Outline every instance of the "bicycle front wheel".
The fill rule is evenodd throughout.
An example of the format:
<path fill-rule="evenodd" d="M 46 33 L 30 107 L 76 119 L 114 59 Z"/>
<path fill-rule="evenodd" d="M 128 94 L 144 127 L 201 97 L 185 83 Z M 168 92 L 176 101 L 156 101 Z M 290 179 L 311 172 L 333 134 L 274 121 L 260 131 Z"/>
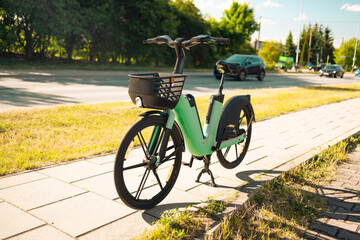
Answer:
<path fill-rule="evenodd" d="M 239 120 L 239 133 L 247 135 L 243 141 L 223 149 L 217 151 L 217 156 L 220 163 L 224 168 L 230 169 L 234 168 L 240 164 L 244 158 L 248 149 L 250 143 L 252 127 L 251 111 L 246 107 L 240 111 Z"/>
<path fill-rule="evenodd" d="M 153 207 L 163 200 L 168 194 L 172 188 L 178 176 L 181 164 L 182 153 L 181 149 L 182 145 L 181 135 L 175 126 L 171 131 L 166 150 L 165 156 L 159 163 L 159 153 L 160 147 L 164 139 L 165 132 L 166 118 L 161 116 L 149 116 L 138 121 L 127 133 L 123 139 L 117 151 L 114 169 L 114 175 L 115 185 L 120 198 L 127 206 L 137 209 L 148 209 Z"/>

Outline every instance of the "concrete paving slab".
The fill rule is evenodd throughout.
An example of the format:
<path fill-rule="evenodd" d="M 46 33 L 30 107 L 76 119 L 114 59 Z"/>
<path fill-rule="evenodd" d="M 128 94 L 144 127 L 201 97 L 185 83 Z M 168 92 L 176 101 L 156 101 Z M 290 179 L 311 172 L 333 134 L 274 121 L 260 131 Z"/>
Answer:
<path fill-rule="evenodd" d="M 93 158 L 87 160 L 87 162 L 88 162 L 100 165 L 111 163 L 114 163 L 115 159 L 115 154 L 110 154 L 112 155 L 109 155 Z"/>
<path fill-rule="evenodd" d="M 35 208 L 70 197 L 85 192 L 85 190 L 76 187 L 58 180 L 49 178 L 40 180 L 0 190 L 0 197 L 22 209 L 27 210 Z"/>
<path fill-rule="evenodd" d="M 174 187 L 181 190 L 186 191 L 195 187 L 201 184 L 194 181 L 196 180 L 198 173 L 199 175 L 200 170 L 193 169 L 196 167 L 194 165 L 193 168 L 190 168 L 186 166 L 182 166 L 179 174 L 178 179 L 175 184 Z"/>
<path fill-rule="evenodd" d="M 42 174 L 59 179 L 66 182 L 72 182 L 77 181 L 97 175 L 99 175 L 110 171 L 108 168 L 84 161 L 80 161 L 78 162 L 72 163 L 49 168 L 42 170 L 38 171 Z"/>
<path fill-rule="evenodd" d="M 2 189 L 18 185 L 29 182 L 34 181 L 41 179 L 47 178 L 47 176 L 45 176 L 37 172 L 27 172 L 29 173 L 24 173 L 16 175 L 1 177 L 0 180 L 0 189 Z"/>
<path fill-rule="evenodd" d="M 0 205 L 0 239 L 2 239 L 10 237 L 35 228 L 45 224 L 45 223 L 40 220 L 21 210 L 3 201 Z"/>
<path fill-rule="evenodd" d="M 9 238 L 8 240 L 39 240 L 43 239 L 60 240 L 73 240 L 73 238 L 66 234 L 48 225 L 46 225 L 35 229 L 16 236 L 14 237 Z"/>
<path fill-rule="evenodd" d="M 111 173 L 107 173 L 89 178 L 73 183 L 73 185 L 78 186 L 82 188 L 101 195 L 110 199 L 114 199 L 118 198 L 118 196 L 114 183 L 114 179 L 112 171 Z"/>
<path fill-rule="evenodd" d="M 143 233 L 144 229 L 151 227 L 151 223 L 155 222 L 158 219 L 151 216 L 147 214 L 142 211 L 133 214 L 123 219 L 118 220 L 107 225 L 99 229 L 94 230 L 91 232 L 78 238 L 80 240 L 96 240 L 94 239 L 108 240 L 129 239 L 137 236 Z"/>
<path fill-rule="evenodd" d="M 194 194 L 201 196 L 205 198 L 210 198 L 208 197 L 218 200 L 223 200 L 227 198 L 229 196 L 238 192 L 235 188 L 241 185 L 242 181 L 235 181 L 228 179 L 220 177 L 219 177 L 215 179 L 216 187 L 213 187 L 209 178 L 204 176 L 204 180 L 209 180 L 205 182 L 201 181 L 202 184 L 188 191 L 188 193 Z"/>
<path fill-rule="evenodd" d="M 73 237 L 77 237 L 99 227 L 103 226 L 128 215 L 136 211 L 129 208 L 124 205 L 91 193 L 87 193 L 61 201 L 30 211 L 30 213 L 34 215 Z"/>

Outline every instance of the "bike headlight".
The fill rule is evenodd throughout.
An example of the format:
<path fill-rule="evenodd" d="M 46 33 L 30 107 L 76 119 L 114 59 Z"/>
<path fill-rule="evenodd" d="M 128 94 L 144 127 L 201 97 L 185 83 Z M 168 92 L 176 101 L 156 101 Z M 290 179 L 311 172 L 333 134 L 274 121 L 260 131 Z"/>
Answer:
<path fill-rule="evenodd" d="M 336 71 L 333 71 L 333 73 L 336 73 Z"/>
<path fill-rule="evenodd" d="M 135 102 L 138 107 L 142 107 L 143 105 L 141 97 L 140 98 L 139 96 L 135 98 Z"/>

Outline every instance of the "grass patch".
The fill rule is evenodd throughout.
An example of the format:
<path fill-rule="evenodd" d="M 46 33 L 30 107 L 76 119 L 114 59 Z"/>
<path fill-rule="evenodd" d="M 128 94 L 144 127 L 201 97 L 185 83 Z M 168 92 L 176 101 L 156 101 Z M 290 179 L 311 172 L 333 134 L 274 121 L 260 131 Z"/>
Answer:
<path fill-rule="evenodd" d="M 60 162 L 114 152 L 117 148 L 122 138 L 129 128 L 139 119 L 138 115 L 147 109 L 140 109 L 128 102 L 63 106 L 44 108 L 32 108 L 21 110 L 0 111 L 0 175 L 31 169 Z M 345 85 L 335 85 L 323 87 L 247 90 L 237 90 L 227 94 L 227 98 L 241 94 L 251 94 L 257 121 L 289 112 L 352 98 L 360 97 L 360 84 L 349 84 Z M 197 101 L 200 119 L 204 120 L 207 110 L 209 97 L 199 97 Z"/>
<path fill-rule="evenodd" d="M 163 213 L 160 220 L 156 221 L 153 226 L 150 230 L 146 230 L 142 235 L 133 239 L 140 240 L 146 240 L 151 239 L 155 240 L 160 239 L 194 239 L 194 237 L 198 236 L 202 233 L 208 228 L 210 224 L 217 220 L 220 220 L 217 214 L 223 211 L 226 207 L 226 203 L 222 201 L 218 201 L 210 199 L 205 206 L 200 208 L 196 211 L 190 211 L 188 207 L 184 210 L 180 210 L 176 209 Z"/>
<path fill-rule="evenodd" d="M 206 225 L 204 221 L 198 216 L 190 211 L 186 211 L 172 210 L 168 212 L 165 212 L 158 221 L 154 223 L 154 227 L 148 231 L 147 230 L 140 236 L 135 239 L 142 240 L 147 240 L 170 239 L 192 239 L 198 235 L 206 229 Z"/>
<path fill-rule="evenodd" d="M 330 147 L 319 154 L 314 156 L 313 159 L 300 165 L 292 170 L 271 181 L 267 182 L 233 217 L 223 220 L 221 231 L 212 239 L 301 239 L 311 220 L 315 218 L 317 214 L 326 210 L 326 201 L 315 193 L 317 187 L 328 183 L 334 178 L 338 164 L 346 160 L 346 156 L 349 150 L 360 144 L 360 133 L 334 146 Z"/>

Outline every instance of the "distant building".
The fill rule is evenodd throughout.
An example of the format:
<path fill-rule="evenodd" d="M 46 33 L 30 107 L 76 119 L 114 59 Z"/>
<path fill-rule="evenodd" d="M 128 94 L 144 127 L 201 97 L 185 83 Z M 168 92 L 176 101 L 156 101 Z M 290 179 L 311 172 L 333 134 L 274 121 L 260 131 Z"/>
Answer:
<path fill-rule="evenodd" d="M 259 50 L 263 48 L 263 42 L 265 41 L 258 41 L 258 39 L 255 39 L 253 43 L 252 41 L 252 45 L 255 49 L 259 49 Z"/>

